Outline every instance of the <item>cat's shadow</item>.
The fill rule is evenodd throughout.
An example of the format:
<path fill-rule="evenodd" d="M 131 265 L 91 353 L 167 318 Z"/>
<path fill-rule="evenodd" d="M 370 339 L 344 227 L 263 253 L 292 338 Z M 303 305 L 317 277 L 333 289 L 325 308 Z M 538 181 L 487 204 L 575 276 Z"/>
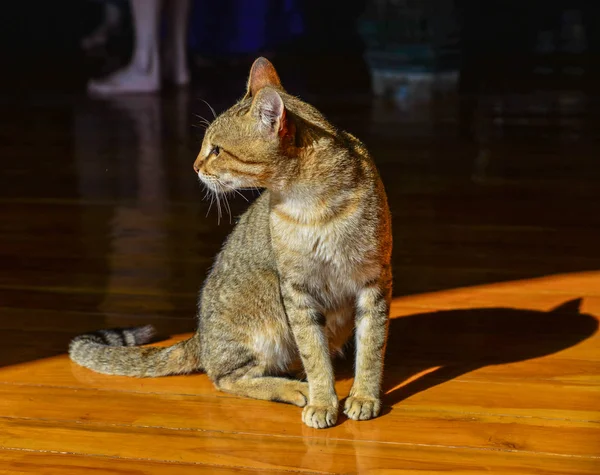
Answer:
<path fill-rule="evenodd" d="M 546 356 L 574 346 L 596 333 L 599 321 L 592 316 L 580 312 L 581 298 L 566 302 L 548 312 L 509 308 L 475 308 L 437 311 L 421 313 L 391 319 L 386 355 L 383 388 L 383 404 L 389 407 L 416 394 L 486 366 L 508 364 Z M 349 357 L 338 366 L 338 379 L 353 378 L 353 363 Z M 353 354 L 351 348 L 348 354 Z"/>

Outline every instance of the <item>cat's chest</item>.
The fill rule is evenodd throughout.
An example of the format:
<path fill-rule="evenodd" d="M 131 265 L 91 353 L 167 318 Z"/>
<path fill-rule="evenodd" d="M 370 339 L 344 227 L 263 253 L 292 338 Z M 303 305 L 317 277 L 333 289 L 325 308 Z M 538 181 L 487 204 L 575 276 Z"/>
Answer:
<path fill-rule="evenodd" d="M 378 270 L 377 262 L 369 258 L 368 254 L 357 245 L 351 234 L 342 229 L 327 226 L 315 227 L 307 226 L 290 228 L 283 227 L 275 229 L 274 238 L 275 249 L 281 266 L 280 271 L 293 273 L 293 279 L 305 281 L 324 295 L 335 300 L 355 295 L 365 282 L 372 280 L 377 274 Z"/>

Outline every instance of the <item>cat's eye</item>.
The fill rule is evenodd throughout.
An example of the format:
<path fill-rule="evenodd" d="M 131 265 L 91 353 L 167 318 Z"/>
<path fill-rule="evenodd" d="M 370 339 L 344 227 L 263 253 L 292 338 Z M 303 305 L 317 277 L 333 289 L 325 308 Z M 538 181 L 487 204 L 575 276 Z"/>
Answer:
<path fill-rule="evenodd" d="M 218 146 L 213 146 L 209 155 L 214 155 L 215 157 L 219 155 L 220 151 L 220 147 Z"/>

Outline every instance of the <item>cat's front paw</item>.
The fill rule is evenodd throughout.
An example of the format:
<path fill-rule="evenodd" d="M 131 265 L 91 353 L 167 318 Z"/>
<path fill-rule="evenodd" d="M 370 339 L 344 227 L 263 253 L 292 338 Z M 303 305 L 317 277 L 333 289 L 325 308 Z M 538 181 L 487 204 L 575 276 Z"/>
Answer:
<path fill-rule="evenodd" d="M 344 412 L 350 419 L 357 420 L 368 420 L 376 417 L 379 415 L 381 408 L 381 403 L 380 399 L 371 397 L 350 396 L 346 399 L 345 404 Z"/>
<path fill-rule="evenodd" d="M 303 408 L 302 418 L 303 422 L 310 427 L 319 429 L 333 426 L 336 423 L 338 414 L 338 406 L 325 406 L 309 405 Z"/>

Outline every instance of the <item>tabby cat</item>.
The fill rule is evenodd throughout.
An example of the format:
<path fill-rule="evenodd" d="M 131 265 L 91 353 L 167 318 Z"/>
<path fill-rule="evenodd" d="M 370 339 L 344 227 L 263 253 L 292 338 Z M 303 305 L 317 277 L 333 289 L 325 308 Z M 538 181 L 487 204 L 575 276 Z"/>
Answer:
<path fill-rule="evenodd" d="M 387 335 L 392 277 L 390 262 L 392 246 L 390 214 L 384 188 L 374 164 L 363 144 L 349 133 L 335 129 L 314 107 L 285 92 L 271 62 L 261 57 L 252 65 L 245 96 L 210 124 L 193 167 L 202 183 L 216 194 L 252 186 L 266 189 L 241 217 L 218 256 L 199 296 L 197 333 L 189 339 L 166 348 L 133 346 L 148 343 L 153 337 L 153 327 L 101 331 L 76 337 L 70 344 L 70 357 L 77 363 L 100 373 L 144 377 L 204 371 L 220 390 L 247 397 L 290 403 L 304 408 L 301 419 L 310 427 L 323 428 L 336 424 L 338 405 L 331 359 L 355 332 L 356 354 L 355 380 L 343 411 L 353 420 L 367 420 L 379 415 L 383 359 Z M 302 374 L 308 382 L 287 377 L 291 373 Z"/>

